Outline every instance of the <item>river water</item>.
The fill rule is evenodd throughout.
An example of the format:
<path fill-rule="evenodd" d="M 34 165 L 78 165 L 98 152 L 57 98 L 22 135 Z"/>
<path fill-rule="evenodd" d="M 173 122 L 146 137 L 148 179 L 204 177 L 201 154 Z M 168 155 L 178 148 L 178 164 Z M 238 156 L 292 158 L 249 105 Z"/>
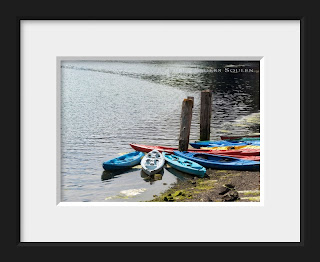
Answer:
<path fill-rule="evenodd" d="M 165 168 L 163 174 L 156 180 L 152 180 L 142 172 L 139 166 L 123 172 L 105 172 L 102 167 L 103 162 L 127 152 L 133 151 L 129 144 L 133 143 L 151 145 L 178 146 L 182 100 L 188 96 L 194 96 L 194 102 L 190 141 L 199 140 L 200 98 L 201 90 L 213 90 L 213 108 L 211 126 L 211 140 L 218 140 L 220 135 L 236 135 L 260 132 L 260 77 L 259 62 L 203 61 L 62 61 L 61 69 L 61 200 L 75 202 L 95 202 L 146 201 L 163 191 L 179 179 L 185 179 L 191 177 L 171 168 Z"/>

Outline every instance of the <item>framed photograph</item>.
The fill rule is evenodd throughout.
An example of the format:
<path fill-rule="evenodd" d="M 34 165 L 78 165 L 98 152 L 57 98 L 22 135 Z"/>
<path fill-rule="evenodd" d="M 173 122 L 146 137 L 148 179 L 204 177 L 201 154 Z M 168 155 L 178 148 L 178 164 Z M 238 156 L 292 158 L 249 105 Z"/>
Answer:
<path fill-rule="evenodd" d="M 19 22 L 21 71 L 21 171 L 19 175 L 20 196 L 20 245 L 35 243 L 57 243 L 121 245 L 131 243 L 147 245 L 184 245 L 254 243 L 285 243 L 289 245 L 301 245 L 303 241 L 303 218 L 301 214 L 303 199 L 300 146 L 301 127 L 300 116 L 301 89 L 303 82 L 304 24 L 302 19 L 274 20 L 147 20 L 79 20 L 30 20 L 21 18 Z M 198 228 L 191 234 L 185 229 L 195 222 Z M 287 155 L 280 149 L 285 144 Z M 152 224 L 152 230 L 144 224 Z"/>

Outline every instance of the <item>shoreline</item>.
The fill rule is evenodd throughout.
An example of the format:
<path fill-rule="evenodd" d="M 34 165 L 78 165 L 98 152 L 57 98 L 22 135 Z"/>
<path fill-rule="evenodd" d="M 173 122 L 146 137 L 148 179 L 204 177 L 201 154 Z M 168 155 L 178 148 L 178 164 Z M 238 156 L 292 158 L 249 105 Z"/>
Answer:
<path fill-rule="evenodd" d="M 159 195 L 154 195 L 154 199 L 144 202 L 260 202 L 260 171 L 245 171 L 225 170 L 207 169 L 207 175 L 203 178 L 195 177 L 185 180 L 179 180 L 168 189 Z"/>

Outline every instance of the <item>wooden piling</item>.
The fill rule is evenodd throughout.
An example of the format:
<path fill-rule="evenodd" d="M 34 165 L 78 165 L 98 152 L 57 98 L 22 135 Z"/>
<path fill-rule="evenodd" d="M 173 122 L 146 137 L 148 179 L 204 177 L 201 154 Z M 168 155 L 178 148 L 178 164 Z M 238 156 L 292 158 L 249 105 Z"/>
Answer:
<path fill-rule="evenodd" d="M 180 122 L 180 127 L 179 146 L 179 151 L 187 151 L 189 143 L 189 139 L 191 126 L 192 114 L 193 100 L 191 99 L 184 99 L 182 103 L 182 108 Z"/>
<path fill-rule="evenodd" d="M 187 99 L 191 99 L 193 103 L 192 102 L 192 107 L 193 109 L 194 101 L 194 97 L 188 96 Z"/>
<path fill-rule="evenodd" d="M 212 102 L 212 93 L 210 90 L 206 90 L 201 92 L 201 98 L 200 117 L 200 140 L 202 141 L 206 140 L 210 140 L 210 126 L 211 122 Z"/>

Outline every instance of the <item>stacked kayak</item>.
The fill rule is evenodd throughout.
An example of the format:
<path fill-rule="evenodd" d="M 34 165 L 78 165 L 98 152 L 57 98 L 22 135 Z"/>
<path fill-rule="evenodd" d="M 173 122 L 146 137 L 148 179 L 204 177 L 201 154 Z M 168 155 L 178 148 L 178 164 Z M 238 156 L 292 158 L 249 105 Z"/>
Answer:
<path fill-rule="evenodd" d="M 156 146 L 146 145 L 134 144 L 130 144 L 130 145 L 134 150 L 142 152 L 146 152 L 147 153 L 153 150 L 159 150 L 157 151 L 162 152 L 173 153 L 174 150 L 178 150 L 178 148 L 162 146 Z M 201 151 L 200 149 L 199 151 Z"/>
<path fill-rule="evenodd" d="M 183 172 L 201 177 L 205 177 L 204 176 L 206 172 L 206 168 L 193 161 L 192 161 L 176 155 L 164 152 L 162 152 L 162 154 L 170 166 L 178 170 Z"/>
<path fill-rule="evenodd" d="M 245 136 L 220 136 L 221 140 L 239 140 L 246 141 L 260 139 L 260 135 L 247 135 Z"/>
<path fill-rule="evenodd" d="M 246 170 L 250 171 L 259 170 L 260 168 L 260 162 L 248 160 L 241 159 L 233 157 L 217 155 L 202 153 L 194 153 L 185 151 L 183 152 L 178 151 L 174 151 L 174 154 L 178 156 L 195 162 L 207 168 L 219 169 L 236 170 L 240 170 L 244 171 Z"/>
<path fill-rule="evenodd" d="M 219 141 L 196 141 L 193 143 L 188 143 L 194 148 L 200 149 L 202 147 L 217 147 L 234 146 L 243 146 L 248 145 L 248 142 L 244 142 L 240 141 L 231 142 L 223 140 Z"/>
<path fill-rule="evenodd" d="M 245 149 L 235 150 L 221 150 L 201 149 L 188 149 L 188 152 L 203 153 L 215 154 L 219 155 L 234 156 L 245 158 L 249 156 L 259 156 L 260 154 L 260 149 L 255 149 L 243 148 Z M 178 151 L 178 148 L 173 147 L 159 146 L 146 145 L 134 144 L 130 144 L 130 145 L 134 150 L 147 153 L 153 150 L 157 150 L 160 152 L 165 152 L 173 154 L 174 151 Z"/>
<path fill-rule="evenodd" d="M 236 150 L 241 149 L 260 149 L 260 146 L 250 145 L 246 145 L 244 146 L 232 146 L 216 147 L 202 147 L 199 149 L 212 150 L 229 150 L 238 149 Z"/>
<path fill-rule="evenodd" d="M 260 140 L 250 140 L 252 141 L 248 141 L 246 142 L 250 144 L 248 145 L 255 146 L 260 146 Z"/>
<path fill-rule="evenodd" d="M 259 138 L 254 138 L 244 137 L 246 138 L 236 139 L 226 139 L 223 141 L 230 141 L 228 142 L 237 141 L 258 141 L 261 139 Z"/>
<path fill-rule="evenodd" d="M 223 140 L 219 141 L 196 141 L 193 143 L 189 143 L 192 147 L 197 149 L 201 149 L 201 147 L 227 147 L 246 146 L 250 145 L 253 146 L 260 146 L 260 140 L 246 141 L 230 141 Z"/>
<path fill-rule="evenodd" d="M 105 162 L 103 162 L 103 165 L 102 165 L 105 170 L 111 170 L 124 169 L 132 167 L 136 165 L 140 164 L 141 159 L 143 158 L 144 154 L 143 152 L 135 151 L 109 160 Z"/>
<path fill-rule="evenodd" d="M 237 155 L 239 156 L 235 155 L 233 156 L 231 157 L 233 157 L 241 159 L 256 161 L 260 161 L 260 156 L 245 156 Z"/>
<path fill-rule="evenodd" d="M 152 151 L 148 153 L 142 158 L 141 162 L 141 166 L 143 170 L 146 174 L 151 175 L 155 174 L 162 170 L 163 166 L 164 166 L 165 160 L 164 156 L 158 151 L 156 150 L 152 150 Z"/>

